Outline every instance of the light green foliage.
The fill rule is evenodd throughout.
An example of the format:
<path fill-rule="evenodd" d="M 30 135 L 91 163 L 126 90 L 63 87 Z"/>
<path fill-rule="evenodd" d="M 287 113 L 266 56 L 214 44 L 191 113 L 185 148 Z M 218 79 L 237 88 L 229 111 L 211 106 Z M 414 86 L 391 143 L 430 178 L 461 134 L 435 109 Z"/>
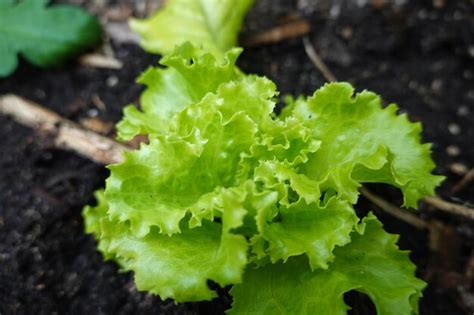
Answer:
<path fill-rule="evenodd" d="M 424 282 L 414 277 L 415 268 L 410 261 L 407 252 L 399 251 L 396 245 L 397 237 L 386 233 L 383 229 L 381 224 L 372 214 L 364 219 L 361 233 L 353 232 L 351 243 L 334 251 L 335 261 L 330 265 L 328 270 L 317 270 L 312 272 L 308 267 L 307 259 L 300 257 L 292 258 L 286 263 L 268 264 L 257 269 L 251 267 L 246 270 L 242 283 L 234 286 L 231 290 L 234 300 L 233 307 L 230 314 L 265 314 L 282 315 L 303 314 L 307 315 L 320 314 L 342 315 L 346 313 L 348 309 L 343 300 L 343 294 L 351 290 L 356 290 L 367 294 L 373 301 L 379 315 L 389 315 L 412 314 L 417 313 L 417 300 L 421 295 L 421 291 L 425 286 Z"/>
<path fill-rule="evenodd" d="M 141 45 L 149 52 L 165 55 L 172 52 L 175 46 L 188 41 L 195 46 L 202 47 L 220 60 L 224 57 L 225 52 L 237 45 L 237 36 L 246 13 L 253 4 L 253 0 L 168 0 L 164 8 L 148 19 L 142 20 L 131 19 L 130 27 L 142 37 Z"/>
<path fill-rule="evenodd" d="M 224 61 L 219 61 L 188 44 L 177 48 L 160 62 L 168 68 L 149 69 L 140 79 L 148 86 L 142 97 L 142 111 L 127 111 L 119 129 L 122 139 L 144 133 L 150 142 L 125 155 L 124 163 L 108 166 L 111 171 L 104 193 L 98 193 L 99 205 L 84 210 L 86 231 L 95 235 L 106 258 L 117 260 L 124 270 L 134 270 L 137 287 L 177 301 L 209 300 L 216 295 L 206 284 L 209 279 L 223 286 L 234 283 L 234 313 L 239 314 L 344 314 L 347 308 L 342 301 L 343 293 L 354 289 L 367 293 L 375 303 L 380 314 L 411 314 L 416 312 L 423 282 L 414 277 L 414 265 L 395 246 L 396 238 L 384 232 L 379 222 L 371 215 L 361 224 L 353 209 L 361 182 L 378 182 L 391 184 L 402 189 L 407 205 L 414 205 L 423 195 L 432 193 L 441 178 L 430 174 L 433 166 L 427 145 L 420 144 L 420 125 L 409 122 L 405 116 L 397 116 L 394 104 L 382 109 L 378 95 L 365 91 L 354 96 L 352 87 L 347 83 L 326 84 L 311 97 L 292 101 L 279 117 L 273 114 L 277 92 L 274 84 L 266 78 L 243 74 L 234 66 L 238 50 L 228 52 Z"/>
<path fill-rule="evenodd" d="M 67 5 L 55 5 L 50 8 L 46 6 L 49 0 L 23 0 L 18 2 L 13 0 L 0 0 L 0 77 L 7 76 L 14 71 L 18 63 L 18 53 L 31 63 L 38 66 L 45 67 L 59 64 L 69 57 L 99 43 L 101 33 L 100 26 L 96 19 L 79 8 Z"/>
<path fill-rule="evenodd" d="M 325 206 L 321 206 L 316 202 L 308 205 L 303 201 L 295 203 L 287 207 L 281 206 L 279 213 L 282 222 L 276 222 L 269 224 L 264 228 L 263 237 L 269 241 L 268 254 L 273 262 L 282 259 L 285 261 L 291 256 L 295 256 L 305 253 L 309 256 L 310 265 L 312 269 L 328 267 L 328 263 L 334 259 L 333 252 L 335 246 L 342 246 L 350 242 L 350 233 L 358 220 L 351 206 L 346 202 L 333 198 Z"/>
<path fill-rule="evenodd" d="M 380 97 L 371 92 L 364 91 L 353 97 L 353 88 L 348 84 L 339 83 L 317 91 L 306 101 L 295 102 L 287 111 L 293 111 L 313 132 L 314 137 L 323 144 L 304 168 L 309 178 L 318 182 L 321 186 L 338 191 L 353 203 L 357 200 L 358 188 L 362 182 L 380 182 L 390 184 L 400 188 L 404 195 L 404 206 L 415 207 L 421 197 L 434 194 L 434 188 L 442 181 L 442 177 L 429 174 L 435 165 L 430 158 L 430 144 L 419 145 L 420 140 L 421 124 L 409 122 L 406 115 L 397 116 L 397 105 L 391 104 L 382 110 Z"/>
<path fill-rule="evenodd" d="M 159 63 L 168 68 L 155 68 L 151 67 L 139 77 L 138 82 L 148 86 L 141 97 L 142 112 L 132 105 L 127 106 L 124 111 L 126 117 L 117 125 L 119 140 L 129 140 L 138 134 L 159 133 L 166 132 L 167 124 L 172 116 L 187 105 L 200 101 L 207 92 L 215 92 L 220 83 L 236 79 L 240 75 L 235 66 L 235 62 L 242 49 L 235 48 L 227 52 L 223 61 L 218 61 L 210 54 L 194 47 L 189 43 L 176 47 L 173 53 L 163 58 Z"/>

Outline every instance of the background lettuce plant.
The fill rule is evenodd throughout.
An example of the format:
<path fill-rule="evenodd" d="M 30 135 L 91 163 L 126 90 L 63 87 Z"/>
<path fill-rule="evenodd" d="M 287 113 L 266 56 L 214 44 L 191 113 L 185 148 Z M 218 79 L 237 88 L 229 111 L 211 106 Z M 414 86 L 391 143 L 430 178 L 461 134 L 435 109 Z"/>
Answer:
<path fill-rule="evenodd" d="M 420 143 L 421 124 L 410 122 L 405 115 L 398 115 L 394 103 L 382 109 L 379 95 L 366 91 L 356 94 L 349 83 L 328 83 L 309 97 L 290 99 L 280 116 L 274 114 L 277 92 L 275 84 L 265 77 L 244 74 L 234 65 L 241 49 L 234 48 L 217 56 L 188 42 L 177 47 L 160 61 L 163 67 L 149 68 L 138 81 L 148 86 L 141 98 L 142 110 L 128 106 L 118 127 L 119 139 L 128 140 L 139 134 L 146 135 L 150 141 L 136 150 L 125 154 L 123 163 L 108 166 L 111 172 L 104 191 L 97 192 L 98 206 L 87 206 L 84 211 L 86 231 L 95 235 L 99 249 L 106 259 L 114 260 L 125 270 L 133 270 L 138 288 L 178 302 L 208 300 L 217 295 L 208 285 L 209 279 L 221 286 L 232 285 L 233 314 L 346 314 L 343 293 L 352 290 L 364 292 L 373 300 L 379 314 L 416 314 L 425 283 L 414 276 L 415 270 L 406 253 L 397 249 L 395 236 L 386 233 L 374 215 L 370 214 L 360 220 L 354 210 L 362 183 L 385 183 L 399 188 L 403 193 L 405 206 L 415 207 L 421 197 L 433 194 L 442 177 L 430 174 L 433 168 L 429 145 Z"/>

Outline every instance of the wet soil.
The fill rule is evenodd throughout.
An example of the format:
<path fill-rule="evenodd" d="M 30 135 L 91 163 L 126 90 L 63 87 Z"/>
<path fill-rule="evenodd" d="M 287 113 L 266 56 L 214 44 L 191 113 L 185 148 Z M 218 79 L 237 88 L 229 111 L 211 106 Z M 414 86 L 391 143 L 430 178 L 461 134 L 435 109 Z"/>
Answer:
<path fill-rule="evenodd" d="M 471 168 L 474 160 L 474 21 L 474 3 L 470 1 L 363 1 L 316 1 L 258 0 L 245 23 L 244 34 L 251 34 L 273 27 L 289 16 L 296 14 L 311 21 L 311 41 L 338 79 L 351 82 L 358 90 L 369 89 L 381 94 L 386 102 L 394 102 L 414 120 L 422 122 L 424 127 L 424 141 L 433 143 L 433 156 L 438 166 L 437 172 L 448 177 L 438 192 L 444 199 L 474 203 L 474 186 L 467 186 L 454 195 L 450 190 L 463 176 L 453 172 L 453 166 Z M 136 290 L 131 273 L 119 273 L 116 264 L 103 262 L 92 237 L 84 234 L 81 210 L 84 205 L 93 202 L 92 192 L 103 185 L 108 174 L 104 168 L 72 153 L 58 150 L 31 130 L 15 123 L 9 118 L 0 115 L 0 314 L 223 314 L 232 301 L 223 289 L 218 299 L 211 302 L 176 304 Z M 142 87 L 135 83 L 136 76 L 149 66 L 156 63 L 159 57 L 147 54 L 135 45 L 111 44 L 116 56 L 125 63 L 121 70 L 90 69 L 72 62 L 59 69 L 42 70 L 23 63 L 13 76 L 0 80 L 0 94 L 14 93 L 40 103 L 74 121 L 97 117 L 106 122 L 114 123 L 120 119 L 122 107 L 137 100 Z M 400 247 L 409 250 L 421 276 L 429 282 L 420 306 L 422 314 L 472 314 L 474 305 L 471 278 L 474 258 L 474 225 L 467 220 L 438 212 L 422 204 L 421 215 L 425 220 L 436 219 L 444 224 L 437 252 L 430 250 L 428 235 L 377 210 L 375 206 L 362 199 L 358 209 L 376 211 L 388 231 L 400 234 Z M 299 37 L 275 44 L 247 48 L 238 63 L 244 71 L 265 75 L 274 80 L 283 94 L 310 94 L 326 81 L 309 60 Z M 345 299 L 353 306 L 352 314 L 369 314 L 374 312 L 372 303 L 362 294 L 348 294 Z M 372 189 L 388 200 L 399 204 L 400 197 L 396 190 L 374 185 Z M 99 98 L 107 107 L 98 106 Z"/>

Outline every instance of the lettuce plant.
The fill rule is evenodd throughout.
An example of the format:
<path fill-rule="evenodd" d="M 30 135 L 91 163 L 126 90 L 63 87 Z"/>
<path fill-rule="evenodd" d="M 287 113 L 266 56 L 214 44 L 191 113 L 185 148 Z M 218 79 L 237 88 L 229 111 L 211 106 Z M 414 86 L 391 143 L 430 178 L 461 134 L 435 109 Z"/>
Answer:
<path fill-rule="evenodd" d="M 442 177 L 431 174 L 434 165 L 430 157 L 430 145 L 420 143 L 421 124 L 409 122 L 406 115 L 397 115 L 397 106 L 393 104 L 383 108 L 379 96 L 367 90 L 357 94 L 349 83 L 328 83 L 309 97 L 290 98 L 280 115 L 273 114 L 278 92 L 273 82 L 264 77 L 245 74 L 234 65 L 242 49 L 234 48 L 238 31 L 252 0 L 170 0 L 164 9 L 146 21 L 132 21 L 131 27 L 143 36 L 143 47 L 150 52 L 165 54 L 160 67 L 149 68 L 137 81 L 147 86 L 141 97 L 141 111 L 133 106 L 125 107 L 123 120 L 117 125 L 119 140 L 129 140 L 138 135 L 146 135 L 149 141 L 137 150 L 125 153 L 123 163 L 108 166 L 111 172 L 104 189 L 96 193 L 98 205 L 86 207 L 83 213 L 87 232 L 95 236 L 105 259 L 116 261 L 123 270 L 134 271 L 137 288 L 179 302 L 209 300 L 217 295 L 209 286 L 209 280 L 222 286 L 233 285 L 230 293 L 233 297 L 232 314 L 345 314 L 348 308 L 343 301 L 343 294 L 354 289 L 365 293 L 372 299 L 379 314 L 413 314 L 418 312 L 418 301 L 426 284 L 415 277 L 415 267 L 409 260 L 408 253 L 397 249 L 397 236 L 387 234 L 373 213 L 359 219 L 353 208 L 363 183 L 381 183 L 393 185 L 403 192 L 405 206 L 414 208 L 421 197 L 433 194 Z"/>
<path fill-rule="evenodd" d="M 430 144 L 420 144 L 421 124 L 409 122 L 406 115 L 397 115 L 397 106 L 393 103 L 383 109 L 379 96 L 369 91 L 356 93 L 349 83 L 328 83 L 311 96 L 288 100 L 280 116 L 274 114 L 277 92 L 275 84 L 265 77 L 244 74 L 234 65 L 241 50 L 235 47 L 218 57 L 189 43 L 185 43 L 163 58 L 160 67 L 149 68 L 138 80 L 147 87 L 141 98 L 141 111 L 131 105 L 125 109 L 123 119 L 118 125 L 119 139 L 128 140 L 139 134 L 148 136 L 149 141 L 137 150 L 125 153 L 123 163 L 108 166 L 111 172 L 104 191 L 97 192 L 98 205 L 85 207 L 84 214 L 86 231 L 95 235 L 105 259 L 116 261 L 123 270 L 134 271 L 137 288 L 179 302 L 209 300 L 217 295 L 208 285 L 210 280 L 222 286 L 233 285 L 230 292 L 234 300 L 230 314 L 345 314 L 348 308 L 343 302 L 343 294 L 351 289 L 366 293 L 373 301 L 379 314 L 415 314 L 425 283 L 415 277 L 415 267 L 409 260 L 408 253 L 398 250 L 395 236 L 387 234 L 373 213 L 359 220 L 353 208 L 363 183 L 383 183 L 392 185 L 402 190 L 405 206 L 416 207 L 419 198 L 433 194 L 442 177 L 430 174 L 434 166 L 430 156 Z"/>

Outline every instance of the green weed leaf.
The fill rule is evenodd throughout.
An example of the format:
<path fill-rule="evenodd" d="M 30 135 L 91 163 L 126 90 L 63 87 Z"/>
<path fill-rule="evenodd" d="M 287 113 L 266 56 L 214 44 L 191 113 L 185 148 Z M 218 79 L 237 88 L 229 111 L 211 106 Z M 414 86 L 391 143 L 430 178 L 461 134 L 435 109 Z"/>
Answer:
<path fill-rule="evenodd" d="M 60 64 L 73 55 L 77 54 L 95 45 L 100 41 L 101 29 L 96 19 L 79 8 L 67 5 L 58 5 L 47 7 L 48 0 L 24 0 L 19 2 L 0 0 L 0 77 L 8 76 L 15 70 L 18 64 L 18 54 L 22 55 L 28 61 L 36 66 L 47 67 Z"/>

